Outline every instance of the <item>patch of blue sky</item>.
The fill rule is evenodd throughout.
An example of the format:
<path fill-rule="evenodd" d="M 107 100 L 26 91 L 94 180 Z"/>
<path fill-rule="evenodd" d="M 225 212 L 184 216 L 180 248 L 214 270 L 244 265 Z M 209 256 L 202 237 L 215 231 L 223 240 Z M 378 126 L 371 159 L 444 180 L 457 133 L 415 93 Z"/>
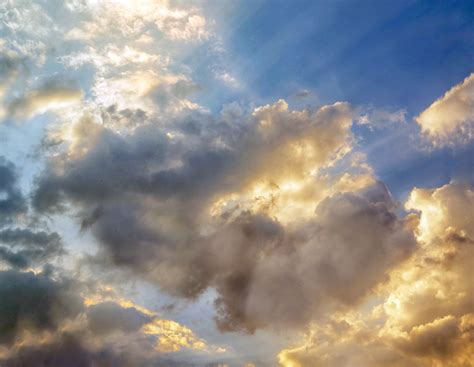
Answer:
<path fill-rule="evenodd" d="M 287 98 L 292 106 L 302 107 L 306 101 L 294 97 L 300 93 L 306 97 L 312 95 L 311 103 L 331 103 L 341 99 L 355 106 L 373 106 L 393 110 L 406 109 L 406 125 L 376 131 L 363 127 L 355 127 L 354 131 L 359 138 L 360 149 L 366 153 L 378 176 L 385 181 L 397 198 L 402 200 L 413 186 L 426 187 L 437 186 L 458 178 L 471 179 L 464 173 L 473 167 L 472 148 L 444 149 L 433 152 L 421 146 L 418 127 L 412 119 L 454 85 L 459 83 L 474 70 L 474 3 L 469 1 L 401 1 L 391 2 L 369 1 L 263 1 L 251 3 L 246 0 L 221 19 L 222 34 L 225 40 L 229 68 L 246 87 L 228 94 L 217 91 L 207 96 L 227 103 L 233 98 L 250 99 L 264 104 L 280 98 Z"/>

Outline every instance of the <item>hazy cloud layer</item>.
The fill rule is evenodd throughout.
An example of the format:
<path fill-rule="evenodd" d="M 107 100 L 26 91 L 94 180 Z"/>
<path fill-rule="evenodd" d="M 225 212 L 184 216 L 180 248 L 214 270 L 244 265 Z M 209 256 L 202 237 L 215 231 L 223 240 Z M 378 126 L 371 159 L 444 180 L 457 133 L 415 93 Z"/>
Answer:
<path fill-rule="evenodd" d="M 78 102 L 82 99 L 83 95 L 82 91 L 68 86 L 63 86 L 54 81 L 50 81 L 39 88 L 28 92 L 23 96 L 12 101 L 8 107 L 8 112 L 13 118 L 26 119 L 45 112 L 63 107 L 65 107 Z"/>

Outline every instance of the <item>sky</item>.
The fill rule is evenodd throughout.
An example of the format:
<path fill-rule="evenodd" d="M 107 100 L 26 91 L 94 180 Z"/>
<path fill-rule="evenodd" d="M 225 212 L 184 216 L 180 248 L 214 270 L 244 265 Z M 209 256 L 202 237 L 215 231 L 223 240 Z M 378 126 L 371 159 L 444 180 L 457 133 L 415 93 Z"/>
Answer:
<path fill-rule="evenodd" d="M 0 366 L 154 367 L 471 367 L 474 354 L 474 3 L 470 1 L 418 1 L 140 0 L 7 0 L 0 2 Z"/>

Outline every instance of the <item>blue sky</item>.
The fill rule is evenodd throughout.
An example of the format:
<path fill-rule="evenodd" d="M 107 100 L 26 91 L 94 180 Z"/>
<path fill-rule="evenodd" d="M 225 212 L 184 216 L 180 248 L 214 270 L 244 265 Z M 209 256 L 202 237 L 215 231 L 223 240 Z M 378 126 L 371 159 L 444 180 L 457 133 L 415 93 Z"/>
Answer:
<path fill-rule="evenodd" d="M 474 3 L 470 1 L 421 1 L 139 0 L 11 0 L 0 3 L 0 365 L 33 367 L 41 359 L 59 367 L 78 361 L 80 367 L 109 366 L 344 367 L 469 366 L 474 356 L 469 334 L 473 324 L 472 291 L 474 176 Z"/>
<path fill-rule="evenodd" d="M 468 1 L 403 1 L 389 2 L 367 1 L 294 1 L 266 1 L 244 2 L 231 6 L 223 5 L 215 12 L 224 14 L 218 25 L 228 47 L 228 61 L 233 72 L 240 77 L 246 88 L 226 95 L 218 88 L 204 99 L 212 108 L 220 109 L 222 102 L 230 102 L 238 98 L 266 103 L 282 97 L 289 98 L 295 105 L 322 104 L 339 100 L 348 101 L 357 106 L 375 106 L 394 111 L 400 109 L 406 110 L 407 127 L 404 132 L 388 145 L 376 146 L 369 156 L 381 179 L 386 182 L 397 196 L 405 198 L 412 186 L 439 186 L 459 176 L 465 176 L 465 171 L 472 166 L 472 151 L 468 148 L 461 152 L 450 149 L 434 152 L 421 151 L 420 144 L 409 139 L 410 134 L 417 134 L 417 128 L 412 119 L 452 86 L 462 81 L 472 70 L 474 63 L 474 24 L 472 20 L 473 4 Z M 364 139 L 362 146 L 374 144 L 392 132 L 371 133 L 362 128 L 360 134 Z M 306 98 L 294 98 L 301 91 L 311 92 Z M 387 156 L 393 158 L 388 168 L 384 163 Z"/>
<path fill-rule="evenodd" d="M 446 91 L 451 86 L 461 81 L 472 69 L 473 51 L 472 36 L 474 29 L 471 16 L 473 5 L 465 1 L 450 2 L 436 1 L 401 1 L 393 2 L 361 1 L 309 2 L 261 1 L 241 4 L 232 8 L 232 14 L 227 14 L 222 25 L 224 36 L 230 47 L 231 61 L 255 93 L 263 99 L 278 98 L 283 94 L 290 95 L 301 89 L 315 90 L 323 101 L 348 100 L 355 104 L 372 104 L 397 108 L 406 108 L 413 114 L 417 113 Z"/>

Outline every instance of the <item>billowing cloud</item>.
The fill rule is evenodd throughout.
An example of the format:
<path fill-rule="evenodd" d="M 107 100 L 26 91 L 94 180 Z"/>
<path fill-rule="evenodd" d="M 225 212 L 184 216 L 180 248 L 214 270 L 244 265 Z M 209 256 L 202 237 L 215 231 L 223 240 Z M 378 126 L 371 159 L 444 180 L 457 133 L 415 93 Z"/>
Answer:
<path fill-rule="evenodd" d="M 76 316 L 81 311 L 82 303 L 79 296 L 75 293 L 73 284 L 66 280 L 54 280 L 46 274 L 35 274 L 31 272 L 20 272 L 12 270 L 0 271 L 0 293 L 2 301 L 0 306 L 1 310 L 0 315 L 0 343 L 12 343 L 27 330 L 39 331 L 51 329 L 55 330 L 65 318 Z"/>
<path fill-rule="evenodd" d="M 84 298 L 84 292 L 90 290 L 86 285 L 71 280 L 49 269 L 40 273 L 24 272 L 13 270 L 0 271 L 0 295 L 2 299 L 0 321 L 0 364 L 8 366 L 36 366 L 39 362 L 54 366 L 62 366 L 66 363 L 83 366 L 97 365 L 136 366 L 155 366 L 170 360 L 169 365 L 175 365 L 172 354 L 185 350 L 203 354 L 218 353 L 226 350 L 208 344 L 196 336 L 192 330 L 174 321 L 159 318 L 156 313 L 126 300 L 115 298 L 101 296 L 100 291 Z"/>
<path fill-rule="evenodd" d="M 301 89 L 289 99 L 259 106 L 247 88 L 257 79 L 237 74 L 238 54 L 226 55 L 226 43 L 240 27 L 211 18 L 229 11 L 194 1 L 141 1 L 91 0 L 37 1 L 13 0 L 0 2 L 0 90 L 2 127 L 11 137 L 9 157 L 24 165 L 21 182 L 15 165 L 0 157 L 0 366 L 177 366 L 196 365 L 245 367 L 282 365 L 289 367 L 325 366 L 404 367 L 469 367 L 473 357 L 474 292 L 472 287 L 473 191 L 471 183 L 451 183 L 435 189 L 414 188 L 403 208 L 370 165 L 380 144 L 403 140 L 417 125 L 408 120 L 409 109 L 362 108 L 341 102 L 298 109 L 312 92 Z M 416 117 L 423 136 L 437 146 L 464 144 L 472 140 L 473 74 Z M 30 120 L 45 113 L 34 127 L 9 121 Z M 253 9 L 235 12 L 241 18 L 255 20 Z M 380 154 L 375 167 L 397 159 Z M 251 42 L 259 58 L 269 50 Z M 298 77 L 293 87 L 314 87 Z M 268 82 L 257 93 L 267 102 Z M 219 101 L 237 99 L 216 112 Z M 280 36 L 282 44 L 296 39 Z M 389 134 L 381 127 L 398 130 Z M 375 140 L 365 147 L 366 138 Z"/>
<path fill-rule="evenodd" d="M 64 275 L 66 270 L 50 264 L 58 264 L 67 257 L 60 235 L 49 230 L 45 224 L 30 212 L 27 203 L 18 186 L 16 169 L 12 163 L 2 159 L 0 183 L 3 190 L 3 204 L 0 208 L 2 219 L 0 226 L 0 311 L 0 364 L 11 366 L 34 366 L 43 362 L 55 366 L 60 366 L 73 361 L 79 365 L 89 366 L 93 364 L 126 366 L 167 364 L 166 360 L 174 360 L 173 355 L 184 350 L 209 355 L 226 350 L 208 344 L 190 329 L 174 321 L 161 318 L 154 312 L 126 300 L 111 296 L 111 291 L 104 292 L 98 289 L 96 282 L 84 282 L 79 279 L 74 281 Z"/>
<path fill-rule="evenodd" d="M 474 136 L 474 74 L 471 74 L 461 83 L 453 87 L 418 116 L 416 120 L 421 127 L 422 131 L 435 146 L 449 145 L 466 143 L 472 140 Z"/>
<path fill-rule="evenodd" d="M 244 330 L 252 332 L 261 327 L 300 327 L 327 311 L 359 303 L 377 284 L 386 279 L 386 272 L 413 251 L 415 241 L 410 229 L 395 214 L 396 205 L 384 185 L 376 182 L 364 166 L 353 161 L 353 173 L 333 174 L 328 171 L 347 160 L 351 145 L 351 110 L 346 103 L 324 106 L 316 112 L 290 110 L 283 100 L 257 109 L 250 115 L 224 113 L 218 118 L 197 114 L 169 125 L 144 124 L 129 134 L 116 133 L 87 118 L 81 119 L 68 137 L 63 154 L 54 157 L 38 182 L 34 203 L 39 211 L 61 210 L 67 202 L 80 208 L 84 228 L 89 227 L 103 246 L 103 255 L 115 264 L 130 269 L 157 283 L 164 290 L 176 296 L 194 298 L 210 287 L 217 289 L 217 324 L 221 330 Z"/>
<path fill-rule="evenodd" d="M 314 325 L 304 344 L 299 347 L 289 348 L 280 352 L 279 359 L 281 366 L 349 366 L 355 363 L 366 366 L 470 366 L 474 354 L 473 341 L 474 292 L 472 264 L 474 260 L 472 224 L 474 220 L 472 208 L 473 202 L 473 188 L 470 184 L 452 183 L 436 189 L 414 189 L 405 206 L 415 211 L 411 219 L 420 245 L 410 260 L 395 268 L 390 273 L 391 281 L 378 291 L 378 296 L 371 305 L 340 314 L 333 314 L 325 324 Z"/>

